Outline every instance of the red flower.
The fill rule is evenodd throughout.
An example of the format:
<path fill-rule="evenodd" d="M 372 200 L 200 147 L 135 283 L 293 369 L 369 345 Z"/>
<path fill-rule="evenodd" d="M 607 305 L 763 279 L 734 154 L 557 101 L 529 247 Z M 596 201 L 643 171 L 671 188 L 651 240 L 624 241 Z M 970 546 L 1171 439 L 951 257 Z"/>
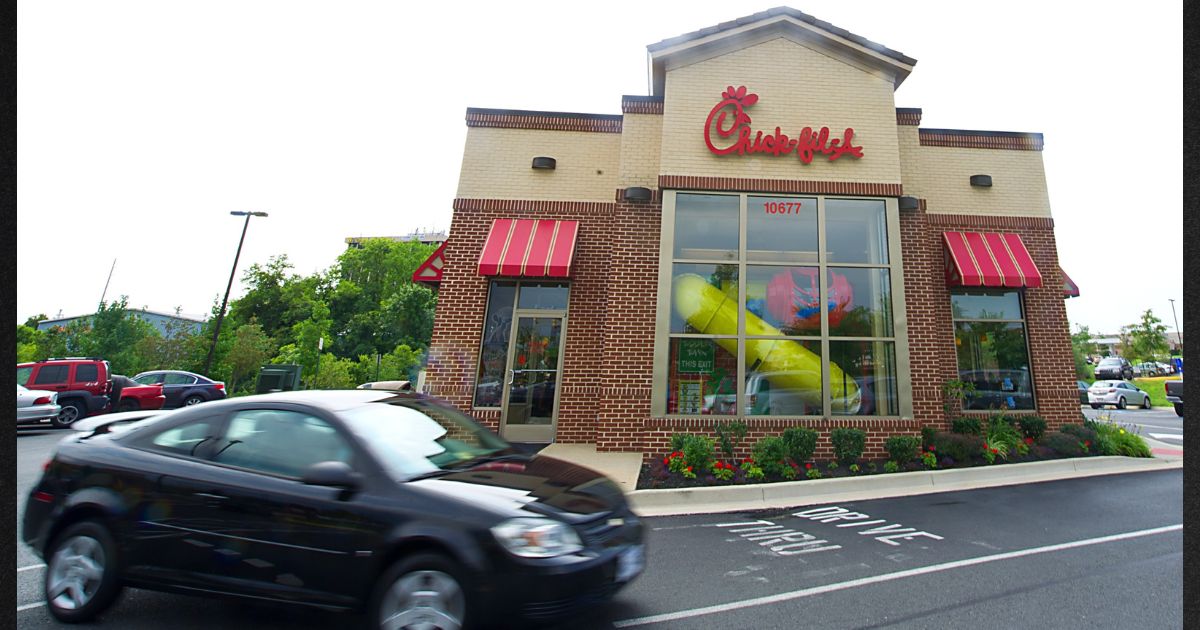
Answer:
<path fill-rule="evenodd" d="M 994 448 L 990 449 L 993 454 L 998 453 L 998 450 Z"/>
<path fill-rule="evenodd" d="M 1084 446 L 1090 446 L 1091 444 L 1090 440 L 1085 440 L 1084 444 L 1086 445 Z"/>
<path fill-rule="evenodd" d="M 693 470 L 692 466 L 689 466 L 685 469 L 689 472 L 692 472 Z"/>
<path fill-rule="evenodd" d="M 805 468 L 807 469 L 811 469 L 812 467 L 812 463 L 810 462 L 805 464 Z"/>
<path fill-rule="evenodd" d="M 669 465 L 669 458 L 664 458 L 663 460 L 663 464 L 665 465 Z"/>
<path fill-rule="evenodd" d="M 1031 445 L 1034 443 L 1034 439 L 1031 437 L 1026 437 L 1024 440 L 1027 445 Z"/>
<path fill-rule="evenodd" d="M 928 448 L 929 451 L 934 451 L 936 450 L 934 445 L 930 445 Z"/>

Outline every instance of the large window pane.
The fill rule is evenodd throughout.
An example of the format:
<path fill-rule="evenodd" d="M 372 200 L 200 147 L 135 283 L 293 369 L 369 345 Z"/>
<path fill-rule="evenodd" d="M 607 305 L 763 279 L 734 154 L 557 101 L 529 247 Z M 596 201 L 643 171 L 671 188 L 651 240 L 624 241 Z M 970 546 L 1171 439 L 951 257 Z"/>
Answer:
<path fill-rule="evenodd" d="M 756 368 L 747 372 L 745 385 L 746 399 L 746 414 L 779 416 L 822 415 L 821 347 L 819 341 L 803 341 L 784 339 L 751 339 L 746 341 L 747 363 Z"/>
<path fill-rule="evenodd" d="M 1020 322 L 976 322 L 956 322 L 955 340 L 960 380 L 974 385 L 975 391 L 967 397 L 966 409 L 1034 409 L 1032 383 L 1024 327 Z"/>
<path fill-rule="evenodd" d="M 747 311 L 775 329 L 762 332 L 756 330 L 755 322 L 748 317 L 746 334 L 764 334 L 775 335 L 781 332 L 785 335 L 792 336 L 808 335 L 819 336 L 821 330 L 819 300 L 819 269 L 815 267 L 747 266 Z"/>
<path fill-rule="evenodd" d="M 951 295 L 952 312 L 954 319 L 989 320 L 1023 320 L 1019 291 L 1004 291 L 955 294 Z"/>
<path fill-rule="evenodd" d="M 736 415 L 737 339 L 682 339 L 676 338 L 670 340 L 670 360 L 668 402 L 667 414 L 704 415 Z"/>
<path fill-rule="evenodd" d="M 685 264 L 673 265 L 671 324 L 670 331 L 674 333 L 696 333 L 722 335 L 736 335 L 738 318 L 738 266 L 734 264 L 717 265 L 709 264 Z"/>
<path fill-rule="evenodd" d="M 530 282 L 521 282 L 519 290 L 518 307 L 522 309 L 566 310 L 568 303 L 568 289 L 567 285 L 560 283 Z"/>
<path fill-rule="evenodd" d="M 738 259 L 739 239 L 739 216 L 740 200 L 738 196 L 720 195 L 678 194 L 676 200 L 674 235 L 674 259 L 733 260 Z"/>
<path fill-rule="evenodd" d="M 802 262 L 814 264 L 818 262 L 818 247 L 817 200 L 813 198 L 787 197 L 762 197 L 750 196 L 747 202 L 747 260 L 755 262 Z"/>
<path fill-rule="evenodd" d="M 832 414 L 837 415 L 899 415 L 899 401 L 897 392 L 894 343 L 879 341 L 830 341 L 830 355 Z"/>
<path fill-rule="evenodd" d="M 889 269 L 840 267 L 828 269 L 829 303 L 829 331 L 832 336 L 878 337 L 892 335 L 892 301 Z"/>
<path fill-rule="evenodd" d="M 501 403 L 503 379 L 506 365 L 514 302 L 516 297 L 516 282 L 494 281 L 491 286 L 482 343 L 474 406 L 479 407 L 499 407 Z"/>
<path fill-rule="evenodd" d="M 825 203 L 825 215 L 828 261 L 835 263 L 889 264 L 886 216 L 884 201 L 877 200 L 827 199 Z"/>

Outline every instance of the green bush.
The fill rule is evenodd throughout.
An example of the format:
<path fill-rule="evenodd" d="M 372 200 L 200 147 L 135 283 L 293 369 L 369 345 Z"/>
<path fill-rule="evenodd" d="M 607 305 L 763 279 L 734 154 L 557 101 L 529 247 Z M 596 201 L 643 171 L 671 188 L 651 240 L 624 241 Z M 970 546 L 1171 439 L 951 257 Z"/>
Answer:
<path fill-rule="evenodd" d="M 983 439 L 979 436 L 949 432 L 937 432 L 934 436 L 931 446 L 933 446 L 938 457 L 947 456 L 951 458 L 956 462 L 969 462 L 974 455 L 979 454 L 982 450 Z"/>
<path fill-rule="evenodd" d="M 937 432 L 936 428 L 931 426 L 921 426 L 921 432 L 922 448 L 926 448 L 933 443 L 934 436 Z"/>
<path fill-rule="evenodd" d="M 1027 416 L 1020 416 L 1018 420 L 1021 432 L 1024 437 L 1031 438 L 1036 441 L 1040 439 L 1045 432 L 1047 427 L 1046 421 L 1039 416 L 1031 415 Z"/>
<path fill-rule="evenodd" d="M 687 437 L 691 434 L 683 433 L 673 433 L 670 438 L 670 448 L 671 452 L 682 451 L 684 443 Z"/>
<path fill-rule="evenodd" d="M 721 450 L 728 459 L 733 459 L 735 451 L 747 435 L 748 431 L 748 425 L 740 421 L 729 421 L 727 422 L 719 422 L 713 427 L 714 431 L 717 435 Z"/>
<path fill-rule="evenodd" d="M 815 430 L 803 427 L 792 427 L 785 430 L 781 436 L 786 446 L 788 455 L 796 464 L 801 464 L 810 460 L 815 450 L 819 434 Z"/>
<path fill-rule="evenodd" d="M 899 471 L 899 466 L 896 461 L 892 460 L 888 460 L 884 465 L 884 471 L 887 473 L 894 473 Z"/>
<path fill-rule="evenodd" d="M 1083 454 L 1083 450 L 1080 439 L 1077 436 L 1062 432 L 1048 432 L 1043 437 L 1042 444 L 1062 455 L 1070 457 L 1075 457 Z"/>
<path fill-rule="evenodd" d="M 1093 444 L 1097 443 L 1097 432 L 1094 427 L 1099 426 L 1095 423 L 1090 423 L 1091 427 L 1081 424 L 1070 424 L 1064 425 L 1060 428 L 1060 432 L 1076 437 L 1081 442 L 1089 442 Z"/>
<path fill-rule="evenodd" d="M 999 457 L 1006 460 L 1009 453 L 1015 449 L 1018 443 L 1022 442 L 1022 437 L 1012 421 L 1001 415 L 989 418 L 985 439 L 987 447 L 996 450 Z"/>
<path fill-rule="evenodd" d="M 1093 423 L 1096 436 L 1096 451 L 1102 455 L 1116 455 L 1132 457 L 1152 457 L 1151 450 L 1144 440 L 1132 428 L 1109 422 Z"/>
<path fill-rule="evenodd" d="M 767 474 L 781 476 L 785 475 L 784 468 L 791 468 L 786 461 L 788 454 L 788 445 L 781 436 L 769 436 L 759 440 L 753 447 L 753 458 L 756 464 Z"/>
<path fill-rule="evenodd" d="M 687 462 L 697 471 L 710 471 L 714 458 L 714 451 L 715 445 L 712 439 L 702 435 L 690 434 L 683 440 L 682 451 Z"/>
<path fill-rule="evenodd" d="M 979 418 L 971 417 L 962 417 L 951 420 L 951 431 L 955 433 L 967 435 L 982 435 L 983 429 Z"/>
<path fill-rule="evenodd" d="M 896 435 L 888 438 L 885 442 L 885 448 L 889 454 L 890 460 L 901 464 L 906 463 L 915 459 L 920 448 L 920 440 L 914 436 Z"/>
<path fill-rule="evenodd" d="M 861 457 L 865 447 L 866 433 L 860 429 L 839 427 L 831 430 L 830 437 L 835 457 L 840 464 L 849 465 L 854 463 Z"/>

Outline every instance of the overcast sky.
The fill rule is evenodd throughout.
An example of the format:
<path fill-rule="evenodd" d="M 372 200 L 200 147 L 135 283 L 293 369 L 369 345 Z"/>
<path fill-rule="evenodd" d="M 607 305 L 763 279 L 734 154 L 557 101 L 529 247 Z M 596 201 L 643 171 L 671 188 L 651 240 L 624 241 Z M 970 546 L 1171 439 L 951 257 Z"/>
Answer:
<path fill-rule="evenodd" d="M 767 3 L 687 1 L 526 2 L 62 1 L 20 1 L 18 8 L 18 323 L 37 313 L 69 316 L 94 312 L 115 259 L 107 300 L 127 295 L 131 306 L 203 316 L 224 292 L 243 222 L 231 210 L 267 211 L 270 217 L 251 219 L 232 296 L 242 295 L 241 270 L 285 253 L 302 275 L 332 266 L 349 236 L 383 236 L 449 228 L 464 144 L 466 107 L 619 114 L 622 94 L 648 94 L 646 45 L 776 6 Z M 922 127 L 1040 132 L 1061 265 L 1081 287 L 1082 297 L 1067 300 L 1070 321 L 1112 333 L 1150 308 L 1173 331 L 1170 297 L 1182 323 L 1182 2 L 928 2 L 797 0 L 792 7 L 919 60 L 896 94 L 896 106 L 923 108 Z"/>

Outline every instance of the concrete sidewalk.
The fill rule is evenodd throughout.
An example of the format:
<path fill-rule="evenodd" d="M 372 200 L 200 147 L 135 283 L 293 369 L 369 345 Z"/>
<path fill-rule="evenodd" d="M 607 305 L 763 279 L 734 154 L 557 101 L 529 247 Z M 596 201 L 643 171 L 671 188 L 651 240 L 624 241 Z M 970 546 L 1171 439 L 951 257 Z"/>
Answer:
<path fill-rule="evenodd" d="M 541 454 L 573 462 L 598 471 L 614 479 L 627 494 L 633 508 L 639 515 L 648 516 L 713 513 L 793 507 L 812 504 L 854 501 L 1039 482 L 1081 477 L 1183 468 L 1183 448 L 1143 437 L 1151 448 L 1154 458 L 1106 457 L 1088 457 L 959 469 L 937 470 L 749 485 L 697 488 L 636 490 L 642 459 L 641 452 L 598 452 L 592 444 L 552 444 L 541 450 Z"/>

